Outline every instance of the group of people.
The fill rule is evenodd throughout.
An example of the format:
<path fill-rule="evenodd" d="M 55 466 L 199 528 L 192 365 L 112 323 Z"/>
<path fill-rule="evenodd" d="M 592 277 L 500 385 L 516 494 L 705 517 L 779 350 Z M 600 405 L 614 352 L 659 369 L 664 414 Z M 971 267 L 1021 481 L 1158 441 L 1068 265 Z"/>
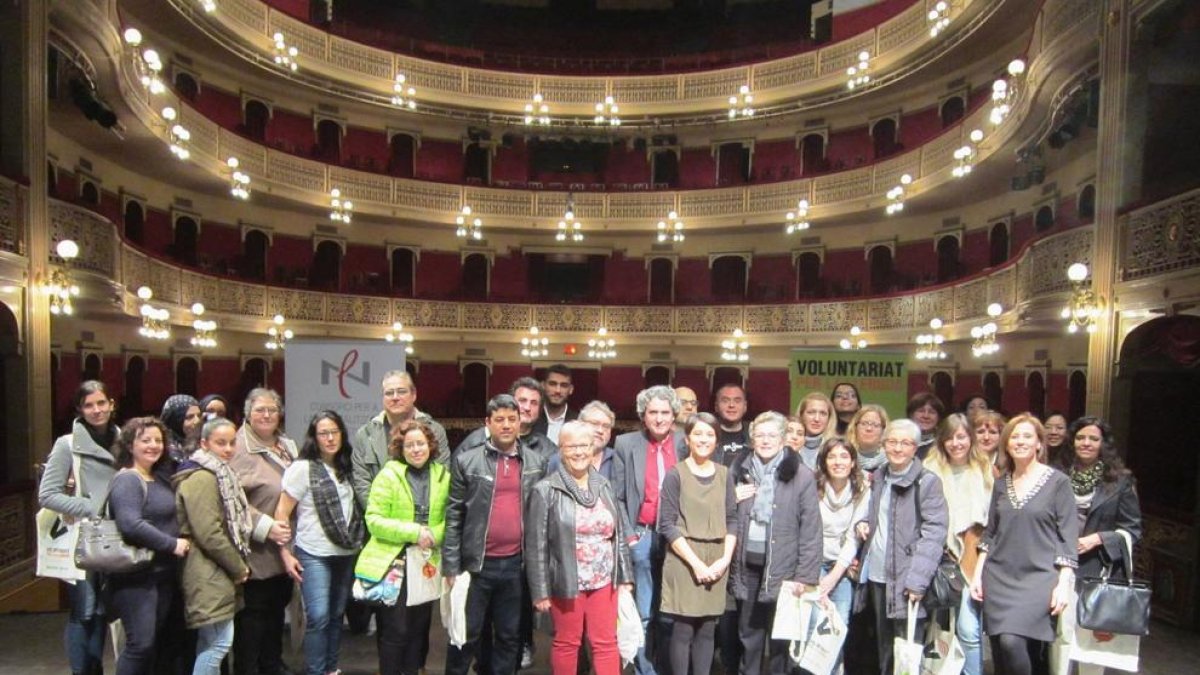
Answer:
<path fill-rule="evenodd" d="M 615 413 L 601 400 L 571 408 L 571 369 L 555 364 L 541 381 L 524 376 L 488 402 L 483 425 L 451 450 L 444 428 L 416 407 L 416 384 L 405 370 L 383 375 L 381 412 L 352 435 L 334 410 L 314 415 L 299 446 L 281 431 L 282 400 L 274 390 L 256 388 L 245 398 L 243 424 L 231 423 L 224 398 L 169 397 L 159 418 L 134 418 L 118 429 L 103 383 L 86 381 L 75 395 L 78 418 L 49 454 L 39 493 L 41 505 L 76 520 L 109 512 L 128 543 L 155 551 L 153 564 L 134 573 L 89 577 L 71 586 L 66 642 L 73 673 L 99 673 L 107 623 L 119 618 L 127 636 L 117 673 L 219 673 L 229 652 L 235 675 L 286 674 L 282 656 L 285 613 L 297 584 L 304 602 L 304 664 L 308 675 L 337 674 L 343 614 L 374 614 L 380 673 L 414 675 L 425 668 L 435 602 L 411 594 L 412 557 L 443 578 L 447 589 L 466 582 L 465 641 L 448 647 L 446 673 L 513 673 L 531 661 L 533 627 L 543 615 L 553 623 L 550 663 L 553 673 L 615 675 L 623 669 L 616 636 L 620 604 L 635 606 L 645 637 L 633 663 L 638 675 L 708 673 L 718 655 L 725 673 L 791 673 L 788 643 L 771 638 L 777 600 L 785 593 L 813 598 L 850 628 L 846 644 L 877 651 L 880 673 L 891 673 L 892 643 L 916 612 L 919 640 L 930 621 L 953 622 L 970 675 L 983 673 L 983 636 L 989 637 L 997 673 L 1044 673 L 1057 617 L 1070 608 L 1076 578 L 1108 567 L 1121 576 L 1127 540 L 1138 541 L 1142 527 L 1133 478 L 1121 462 L 1110 427 L 1098 418 L 1003 416 L 973 396 L 954 414 L 929 392 L 911 398 L 904 419 L 891 419 L 883 406 L 863 402 L 851 382 L 804 396 L 792 416 L 768 410 L 747 421 L 747 392 L 732 383 L 714 391 L 712 413 L 702 411 L 692 389 L 652 386 L 637 394 L 638 429 L 613 437 Z M 923 601 L 938 567 L 952 561 L 965 586 L 952 612 L 927 611 Z"/>

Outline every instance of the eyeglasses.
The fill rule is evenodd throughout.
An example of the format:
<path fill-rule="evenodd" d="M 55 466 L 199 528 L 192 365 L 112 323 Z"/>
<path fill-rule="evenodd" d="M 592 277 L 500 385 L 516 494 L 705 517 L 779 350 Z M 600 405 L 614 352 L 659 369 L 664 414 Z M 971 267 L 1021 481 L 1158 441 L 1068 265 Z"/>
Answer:
<path fill-rule="evenodd" d="M 911 449 L 915 448 L 917 444 L 913 441 L 908 439 L 888 439 L 883 442 L 883 445 L 887 448 L 895 448 L 900 447 L 906 449 Z"/>
<path fill-rule="evenodd" d="M 571 454 L 577 454 L 590 453 L 593 445 L 589 443 L 587 444 L 574 444 L 561 446 L 561 449 L 566 451 Z"/>
<path fill-rule="evenodd" d="M 879 422 L 874 421 L 870 420 L 861 420 L 855 424 L 859 427 L 867 429 L 880 429 L 883 425 Z"/>
<path fill-rule="evenodd" d="M 613 428 L 613 424 L 609 422 L 605 421 L 583 420 L 586 424 L 603 429 L 610 430 Z"/>
<path fill-rule="evenodd" d="M 254 415 L 271 416 L 279 414 L 280 409 L 276 407 L 256 407 L 251 410 Z"/>
<path fill-rule="evenodd" d="M 697 399 L 688 399 L 680 398 L 679 401 L 681 405 L 686 406 L 696 406 L 698 402 Z"/>
<path fill-rule="evenodd" d="M 340 430 L 335 429 L 333 430 L 325 430 L 317 431 L 315 435 L 319 437 L 327 438 L 331 438 L 336 437 L 341 435 Z"/>
<path fill-rule="evenodd" d="M 400 398 L 408 396 L 412 393 L 412 389 L 400 388 L 383 390 L 383 396 L 386 398 Z"/>

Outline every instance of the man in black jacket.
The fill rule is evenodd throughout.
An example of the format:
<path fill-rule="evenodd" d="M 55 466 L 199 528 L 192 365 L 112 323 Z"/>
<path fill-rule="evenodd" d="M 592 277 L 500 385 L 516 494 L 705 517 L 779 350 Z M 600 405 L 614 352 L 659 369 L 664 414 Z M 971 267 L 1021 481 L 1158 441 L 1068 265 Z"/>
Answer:
<path fill-rule="evenodd" d="M 488 435 L 484 443 L 461 451 L 452 458 L 450 466 L 451 481 L 443 549 L 443 572 L 450 586 L 461 572 L 471 572 L 471 580 L 466 602 L 467 640 L 460 648 L 449 647 L 446 670 L 447 675 L 466 675 L 488 623 L 492 634 L 492 647 L 488 665 L 493 675 L 511 675 L 516 672 L 522 649 L 521 624 L 522 608 L 525 604 L 522 547 L 524 513 L 534 485 L 544 477 L 546 459 L 519 442 L 520 416 L 516 399 L 504 393 L 489 401 L 485 423 Z"/>

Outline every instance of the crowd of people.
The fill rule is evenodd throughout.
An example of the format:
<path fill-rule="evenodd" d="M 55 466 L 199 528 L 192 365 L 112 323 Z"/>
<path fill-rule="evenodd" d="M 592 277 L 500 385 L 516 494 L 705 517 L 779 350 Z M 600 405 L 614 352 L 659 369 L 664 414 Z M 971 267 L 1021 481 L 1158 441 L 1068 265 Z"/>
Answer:
<path fill-rule="evenodd" d="M 770 410 L 747 420 L 749 401 L 741 385 L 720 386 L 707 413 L 689 387 L 650 386 L 637 395 L 638 429 L 614 437 L 615 413 L 601 400 L 573 409 L 571 369 L 555 364 L 541 381 L 524 376 L 488 402 L 483 425 L 451 450 L 444 427 L 416 407 L 417 386 L 406 371 L 391 371 L 382 378 L 382 411 L 352 434 L 337 411 L 318 411 L 299 440 L 282 432 L 283 400 L 269 388 L 251 390 L 237 425 L 225 398 L 174 395 L 159 415 L 116 423 L 113 401 L 102 382 L 83 382 L 74 397 L 77 420 L 49 453 L 39 491 L 40 504 L 70 520 L 110 514 L 126 543 L 154 551 L 150 565 L 125 574 L 96 575 L 70 585 L 65 645 L 73 674 L 99 675 L 108 623 L 119 619 L 127 637 L 117 660 L 118 674 L 283 675 L 285 615 L 297 586 L 303 602 L 303 660 L 307 675 L 338 674 L 343 617 L 360 626 L 374 618 L 380 674 L 415 675 L 425 670 L 435 601 L 425 577 L 441 576 L 447 589 L 466 582 L 464 640 L 447 648 L 446 674 L 510 674 L 532 663 L 534 627 L 548 619 L 554 629 L 548 662 L 556 675 L 621 673 L 616 619 L 622 602 L 636 608 L 644 638 L 632 665 L 638 675 L 709 673 L 718 658 L 724 673 L 792 673 L 788 643 L 772 637 L 780 594 L 810 598 L 849 627 L 844 656 L 875 652 L 879 673 L 892 673 L 893 643 L 916 614 L 917 640 L 933 621 L 955 632 L 966 657 L 963 674 L 981 674 L 988 643 L 998 674 L 1044 673 L 1057 617 L 1070 609 L 1076 579 L 1108 568 L 1122 576 L 1127 538 L 1137 542 L 1142 530 L 1134 479 L 1121 461 L 1110 427 L 1099 418 L 1020 414 L 1008 419 L 976 395 L 952 412 L 931 392 L 912 397 L 901 420 L 862 398 L 852 382 L 803 396 L 792 416 Z M 925 603 L 934 577 L 949 566 L 964 588 L 948 610 Z"/>

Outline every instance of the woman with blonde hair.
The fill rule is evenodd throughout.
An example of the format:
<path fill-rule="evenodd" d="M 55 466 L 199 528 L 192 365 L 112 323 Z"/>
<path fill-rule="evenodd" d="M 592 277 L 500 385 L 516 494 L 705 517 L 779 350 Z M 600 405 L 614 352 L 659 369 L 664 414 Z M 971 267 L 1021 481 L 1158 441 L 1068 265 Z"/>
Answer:
<path fill-rule="evenodd" d="M 1001 434 L 1007 421 L 1004 415 L 995 411 L 989 410 L 977 414 L 970 418 L 973 427 L 972 432 L 975 447 L 981 456 L 985 457 L 996 468 L 994 475 L 999 476 L 1005 466 L 1005 453 L 999 452 Z"/>
<path fill-rule="evenodd" d="M 801 447 L 794 448 L 798 453 L 803 464 L 814 472 L 817 468 L 817 456 L 824 442 L 835 435 L 834 410 L 833 403 L 825 393 L 813 391 L 806 395 L 797 406 L 796 413 L 804 428 L 804 441 Z"/>
<path fill-rule="evenodd" d="M 970 422 L 964 413 L 956 413 L 947 417 L 940 427 L 937 440 L 926 460 L 925 467 L 941 478 L 948 508 L 949 522 L 944 553 L 957 561 L 965 580 L 972 580 L 978 558 L 978 548 L 987 520 L 994 478 L 991 460 L 973 443 Z M 963 592 L 957 614 L 955 630 L 966 657 L 963 673 L 967 675 L 983 675 L 983 662 L 981 644 L 982 634 L 980 621 L 981 603 L 971 599 L 969 592 Z"/>
<path fill-rule="evenodd" d="M 875 470 L 887 463 L 887 458 L 882 449 L 883 431 L 889 423 L 888 415 L 884 407 L 874 404 L 864 404 L 848 424 L 847 441 L 857 454 L 857 462 L 869 482 Z"/>

